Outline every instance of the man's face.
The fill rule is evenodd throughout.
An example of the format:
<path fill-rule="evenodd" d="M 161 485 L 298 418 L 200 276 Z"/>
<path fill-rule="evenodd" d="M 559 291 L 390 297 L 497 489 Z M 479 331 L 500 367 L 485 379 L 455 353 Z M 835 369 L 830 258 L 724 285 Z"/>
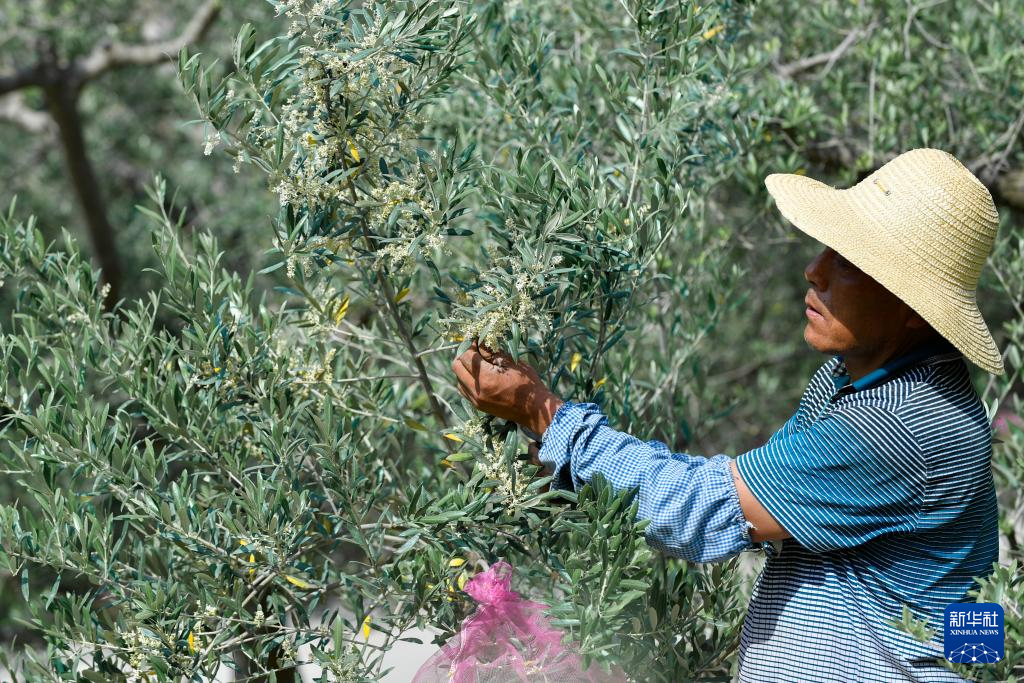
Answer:
<path fill-rule="evenodd" d="M 810 286 L 805 299 L 807 323 L 804 332 L 804 339 L 813 348 L 822 353 L 847 356 L 852 354 L 867 356 L 876 353 L 894 340 L 903 338 L 911 328 L 918 328 L 924 323 L 912 309 L 894 295 L 831 248 L 827 247 L 805 267 L 804 275 Z"/>

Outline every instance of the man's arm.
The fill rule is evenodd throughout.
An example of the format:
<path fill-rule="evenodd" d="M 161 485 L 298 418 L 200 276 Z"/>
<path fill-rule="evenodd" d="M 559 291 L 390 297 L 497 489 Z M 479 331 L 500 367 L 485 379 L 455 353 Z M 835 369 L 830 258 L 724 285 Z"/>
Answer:
<path fill-rule="evenodd" d="M 657 441 L 644 442 L 628 434 L 608 427 L 606 418 L 595 404 L 564 403 L 545 432 L 538 458 L 554 473 L 554 487 L 577 489 L 601 473 L 616 490 L 638 490 L 638 518 L 650 520 L 646 533 L 651 544 L 673 554 L 695 561 L 707 562 L 720 560 L 764 541 L 779 540 L 790 537 L 761 505 L 737 476 L 733 459 L 725 455 L 706 457 L 671 452 L 665 444 Z M 751 517 L 743 508 L 745 498 Z"/>
<path fill-rule="evenodd" d="M 729 460 L 729 468 L 739 501 L 739 507 L 745 519 L 753 524 L 750 529 L 751 540 L 755 543 L 762 543 L 766 541 L 779 541 L 792 538 L 790 532 L 786 531 L 753 494 L 740 473 L 735 460 Z M 553 394 L 549 396 L 543 395 L 531 409 L 526 411 L 526 418 L 520 424 L 543 438 L 556 413 L 564 401 Z M 646 441 L 656 452 L 663 452 L 672 457 L 678 456 L 669 451 L 668 446 L 658 441 Z"/>
<path fill-rule="evenodd" d="M 751 540 L 755 543 L 761 543 L 767 541 L 779 541 L 792 537 L 760 502 L 745 483 L 734 459 L 730 459 L 729 466 L 744 518 L 752 524 L 749 533 Z M 683 458 L 692 457 L 684 454 L 672 453 L 665 444 L 657 441 L 648 441 L 647 445 L 673 458 Z M 544 418 L 540 417 L 542 428 L 535 433 L 543 435 L 551 421 L 551 417 Z M 557 409 L 563 402 L 559 399 L 554 411 L 550 413 L 552 417 Z M 537 460 L 548 470 L 550 465 L 539 460 L 539 452 Z"/>
<path fill-rule="evenodd" d="M 545 437 L 539 458 L 553 470 L 555 487 L 569 488 L 586 482 L 599 472 L 618 490 L 637 488 L 640 496 L 640 517 L 653 520 L 647 531 L 649 540 L 667 551 L 701 561 L 720 559 L 755 543 L 789 537 L 744 485 L 732 460 L 723 454 L 712 459 L 671 453 L 665 445 L 655 441 L 642 442 L 632 436 L 610 429 L 594 404 L 565 404 L 547 389 L 532 369 L 497 355 L 486 358 L 475 347 L 453 362 L 461 392 L 480 409 L 516 422 Z"/>
<path fill-rule="evenodd" d="M 735 459 L 729 462 L 735 486 L 744 516 L 753 526 L 749 531 L 751 540 L 756 543 L 767 541 L 777 541 L 792 537 L 758 500 L 747 486 L 738 470 Z"/>

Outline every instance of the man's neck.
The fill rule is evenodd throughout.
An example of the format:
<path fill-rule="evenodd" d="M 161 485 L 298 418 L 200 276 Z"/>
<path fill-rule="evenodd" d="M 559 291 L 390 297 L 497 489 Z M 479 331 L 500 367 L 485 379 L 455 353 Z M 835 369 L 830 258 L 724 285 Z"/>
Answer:
<path fill-rule="evenodd" d="M 897 343 L 866 353 L 850 353 L 842 355 L 851 384 L 865 376 L 883 366 L 890 361 L 903 355 L 924 344 L 939 340 L 938 336 L 930 333 L 905 337 Z"/>

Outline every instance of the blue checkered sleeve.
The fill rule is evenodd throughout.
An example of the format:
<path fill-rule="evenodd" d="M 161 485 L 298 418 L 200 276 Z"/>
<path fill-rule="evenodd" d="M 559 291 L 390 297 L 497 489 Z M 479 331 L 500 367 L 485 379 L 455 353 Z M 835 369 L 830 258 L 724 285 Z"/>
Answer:
<path fill-rule="evenodd" d="M 648 544 L 672 555 L 694 562 L 712 562 L 724 560 L 745 550 L 755 550 L 759 548 L 749 537 L 750 524 L 743 515 L 729 464 L 730 456 L 718 455 L 710 458 L 671 452 L 665 444 L 657 441 L 643 441 L 607 426 L 607 419 L 596 404 L 565 402 L 558 410 L 544 434 L 538 458 L 554 473 L 553 488 L 577 490 L 598 473 L 602 474 L 617 491 L 636 489 L 639 503 L 638 519 L 651 520 L 645 531 Z"/>

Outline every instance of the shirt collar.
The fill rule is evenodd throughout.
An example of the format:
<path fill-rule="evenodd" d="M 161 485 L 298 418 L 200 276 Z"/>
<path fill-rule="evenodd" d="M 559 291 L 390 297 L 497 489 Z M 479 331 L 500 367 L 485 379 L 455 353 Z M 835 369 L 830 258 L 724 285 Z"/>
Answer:
<path fill-rule="evenodd" d="M 851 384 L 845 362 L 842 356 L 834 356 L 838 361 L 832 372 L 832 379 L 837 391 L 848 386 L 854 391 L 859 391 L 880 383 L 906 367 L 937 356 L 953 353 L 959 354 L 958 350 L 947 340 L 942 338 L 921 344 L 902 355 L 890 360 L 881 367 L 867 374 Z"/>

